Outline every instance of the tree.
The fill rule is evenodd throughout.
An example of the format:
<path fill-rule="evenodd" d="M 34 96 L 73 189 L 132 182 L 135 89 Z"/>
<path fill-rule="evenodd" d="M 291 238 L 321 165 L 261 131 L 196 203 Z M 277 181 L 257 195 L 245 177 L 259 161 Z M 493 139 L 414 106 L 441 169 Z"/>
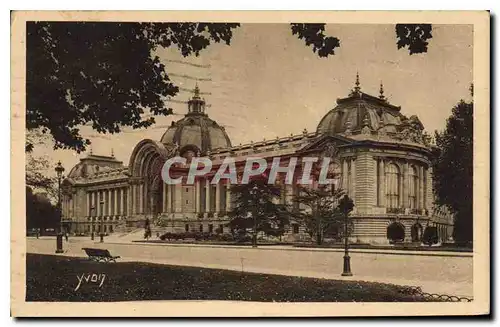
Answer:
<path fill-rule="evenodd" d="M 467 102 L 462 100 L 452 109 L 452 113 L 447 121 L 445 130 L 441 132 L 435 132 L 435 138 L 436 144 L 433 162 L 433 184 L 436 196 L 437 205 L 445 205 L 453 213 L 455 218 L 453 235 L 455 240 L 460 243 L 472 241 L 473 231 L 473 126 L 473 102 Z"/>
<path fill-rule="evenodd" d="M 57 207 L 50 202 L 48 198 L 41 194 L 34 194 L 31 187 L 27 186 L 26 189 L 26 226 L 27 230 L 31 229 L 36 228 L 43 230 L 46 228 L 57 228 L 59 224 L 59 216 Z"/>
<path fill-rule="evenodd" d="M 54 140 L 54 148 L 74 149 L 78 152 L 84 151 L 91 142 L 80 134 L 80 127 L 87 124 L 100 133 L 119 133 L 123 127 L 146 128 L 154 124 L 156 115 L 169 115 L 173 111 L 166 106 L 165 100 L 176 95 L 180 89 L 170 81 L 165 65 L 152 52 L 159 47 L 177 47 L 183 56 L 197 55 L 213 42 L 230 44 L 233 30 L 240 25 L 236 23 L 146 23 L 121 22 L 27 22 L 26 126 L 28 130 L 38 129 L 43 133 L 50 134 Z M 338 37 L 324 35 L 325 24 L 309 24 L 291 23 L 291 32 L 321 57 L 327 57 L 335 54 L 335 49 L 341 46 Z M 398 49 L 408 47 L 411 54 L 427 51 L 428 40 L 432 37 L 430 24 L 397 24 L 396 31 Z M 26 146 L 28 152 L 34 147 L 28 140 Z"/>
<path fill-rule="evenodd" d="M 237 234 L 242 235 L 252 234 L 252 245 L 257 246 L 257 234 L 261 232 L 269 236 L 281 236 L 285 233 L 285 228 L 289 223 L 289 214 L 286 206 L 278 203 L 281 195 L 281 188 L 275 185 L 268 184 L 266 178 L 254 178 L 247 184 L 240 184 L 231 186 L 231 190 L 233 204 L 232 209 L 228 214 L 230 221 L 228 225 L 231 229 L 235 230 Z"/>
<path fill-rule="evenodd" d="M 332 185 L 327 184 L 321 185 L 315 188 L 300 186 L 297 193 L 294 197 L 293 201 L 302 204 L 304 208 L 297 210 L 292 213 L 293 217 L 300 223 L 305 226 L 307 232 L 311 237 L 315 238 L 318 245 L 322 245 L 325 234 L 329 234 L 340 239 L 344 234 L 344 218 L 343 214 L 339 208 L 338 204 L 344 194 L 342 190 L 338 189 L 334 189 Z M 349 229 L 353 229 L 351 225 Z"/>
<path fill-rule="evenodd" d="M 54 203 L 57 201 L 57 179 L 54 177 L 50 177 L 46 176 L 48 170 L 52 168 L 52 163 L 47 155 L 41 156 L 36 156 L 32 151 L 34 145 L 46 144 L 50 142 L 49 138 L 38 130 L 32 130 L 27 132 L 26 136 L 27 142 L 32 145 L 26 149 L 25 174 L 25 184 L 30 187 L 31 190 L 36 191 L 44 192 L 50 200 Z"/>
<path fill-rule="evenodd" d="M 168 115 L 172 113 L 171 109 L 167 108 L 164 99 L 177 95 L 178 87 L 173 84 L 158 56 L 152 56 L 152 52 L 158 47 L 176 46 L 184 56 L 192 54 L 197 55 L 212 42 L 224 42 L 229 45 L 233 30 L 239 24 L 175 23 L 53 22 L 27 22 L 26 126 L 28 130 L 39 129 L 44 133 L 50 133 L 55 142 L 54 148 L 65 148 L 83 152 L 90 141 L 80 135 L 80 126 L 87 124 L 100 133 L 119 133 L 122 127 L 145 128 L 155 123 L 154 115 Z M 152 116 L 148 117 L 143 115 L 147 110 Z M 27 149 L 31 148 L 28 142 Z"/>

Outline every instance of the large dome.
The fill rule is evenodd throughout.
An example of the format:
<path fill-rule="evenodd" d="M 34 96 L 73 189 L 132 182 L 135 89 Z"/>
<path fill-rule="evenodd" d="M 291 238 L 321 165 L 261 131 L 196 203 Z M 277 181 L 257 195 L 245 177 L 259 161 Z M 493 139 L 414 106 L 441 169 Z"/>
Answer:
<path fill-rule="evenodd" d="M 360 132 L 366 125 L 371 130 L 376 131 L 383 127 L 389 133 L 396 132 L 411 121 L 417 121 L 421 125 L 416 116 L 410 117 L 410 120 L 400 112 L 402 107 L 395 106 L 389 103 L 383 94 L 383 88 L 381 84 L 380 97 L 375 97 L 360 91 L 359 80 L 357 80 L 356 86 L 347 98 L 338 99 L 336 107 L 328 112 L 321 120 L 317 128 L 317 133 L 324 134 L 333 134 L 344 133 L 348 130 L 353 133 Z"/>
<path fill-rule="evenodd" d="M 188 103 L 188 113 L 180 120 L 176 122 L 172 122 L 172 124 L 162 136 L 161 141 L 164 144 L 174 144 L 178 145 L 181 152 L 186 148 L 190 148 L 196 152 L 199 151 L 204 154 L 208 151 L 223 148 L 231 147 L 231 142 L 229 137 L 222 126 L 218 125 L 217 122 L 209 118 L 205 111 L 205 101 L 199 95 L 199 89 L 196 85 L 194 97 Z"/>

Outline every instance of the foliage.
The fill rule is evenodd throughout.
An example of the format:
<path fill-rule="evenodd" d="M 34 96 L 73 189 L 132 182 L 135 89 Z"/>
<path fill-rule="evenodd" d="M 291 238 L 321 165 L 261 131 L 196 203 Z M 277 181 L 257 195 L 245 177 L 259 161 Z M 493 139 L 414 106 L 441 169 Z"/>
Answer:
<path fill-rule="evenodd" d="M 55 177 L 46 177 L 47 171 L 51 168 L 52 164 L 48 156 L 36 156 L 32 151 L 34 145 L 46 144 L 50 140 L 38 130 L 32 130 L 27 132 L 26 137 L 28 146 L 26 148 L 25 175 L 25 184 L 31 188 L 31 189 L 41 191 L 47 194 L 50 199 L 54 202 L 57 201 L 57 181 Z"/>
<path fill-rule="evenodd" d="M 292 212 L 292 214 L 295 220 L 306 227 L 306 232 L 312 237 L 316 239 L 317 244 L 322 244 L 324 236 L 329 235 L 339 238 L 344 237 L 344 228 L 345 218 L 343 213 L 338 206 L 338 204 L 344 194 L 342 190 L 338 189 L 334 189 L 332 185 L 320 185 L 316 188 L 299 186 L 297 195 L 295 195 L 293 201 L 303 206 L 303 208 Z M 349 220 L 348 233 L 352 232 L 353 225 L 351 220 Z"/>
<path fill-rule="evenodd" d="M 395 28 L 397 40 L 397 45 L 398 49 L 408 47 L 409 53 L 411 55 L 413 54 L 426 53 L 428 49 L 428 40 L 432 38 L 432 24 L 397 24 Z"/>
<path fill-rule="evenodd" d="M 424 231 L 422 239 L 423 243 L 430 246 L 430 245 L 437 244 L 438 242 L 438 234 L 437 227 L 435 227 L 427 226 Z"/>
<path fill-rule="evenodd" d="M 435 133 L 436 145 L 434 149 L 433 170 L 433 186 L 435 191 L 437 204 L 444 205 L 453 213 L 455 218 L 453 235 L 456 242 L 467 242 L 472 241 L 473 231 L 473 126 L 473 103 L 461 100 L 452 110 L 452 115 L 448 118 L 445 131 Z"/>
<path fill-rule="evenodd" d="M 49 199 L 40 194 L 34 194 L 31 187 L 27 186 L 26 189 L 26 226 L 27 230 L 35 228 L 38 228 L 42 230 L 46 228 L 57 228 L 59 225 L 59 212 L 56 206 L 53 205 L 49 200 Z"/>
<path fill-rule="evenodd" d="M 400 242 L 404 241 L 405 237 L 405 226 L 398 222 L 392 222 L 387 228 L 387 237 L 390 241 L 395 242 Z"/>
<path fill-rule="evenodd" d="M 281 188 L 275 185 L 268 184 L 266 178 L 254 178 L 246 184 L 233 185 L 230 190 L 232 195 L 233 203 L 232 209 L 228 214 L 230 221 L 228 225 L 232 229 L 238 234 L 252 234 L 255 245 L 257 240 L 256 237 L 258 233 L 262 232 L 267 235 L 272 236 L 280 236 L 284 234 L 285 228 L 289 223 L 289 214 L 286 206 L 278 203 L 281 195 Z M 256 232 L 254 234 L 254 226 Z"/>
<path fill-rule="evenodd" d="M 172 84 L 166 71 L 158 56 L 152 56 L 152 52 L 158 47 L 176 46 L 184 56 L 192 54 L 197 55 L 212 42 L 224 42 L 229 45 L 233 30 L 239 24 L 175 23 L 89 22 L 27 22 L 26 126 L 28 130 L 39 129 L 44 133 L 50 133 L 55 141 L 54 148 L 65 148 L 84 151 L 90 140 L 84 139 L 80 133 L 80 126 L 87 124 L 100 133 L 119 133 L 122 127 L 145 128 L 155 123 L 154 115 L 168 115 L 172 113 L 171 109 L 167 108 L 164 99 L 177 95 L 178 87 Z M 152 116 L 148 117 L 142 114 L 147 110 Z M 33 146 L 28 142 L 26 146 L 29 150 Z"/>
<path fill-rule="evenodd" d="M 325 24 L 306 24 L 292 23 L 291 28 L 292 34 L 305 41 L 306 46 L 312 46 L 313 52 L 318 54 L 318 56 L 323 57 L 327 57 L 335 54 L 335 48 L 340 47 L 340 41 L 337 37 L 327 36 L 324 35 L 325 28 Z"/>

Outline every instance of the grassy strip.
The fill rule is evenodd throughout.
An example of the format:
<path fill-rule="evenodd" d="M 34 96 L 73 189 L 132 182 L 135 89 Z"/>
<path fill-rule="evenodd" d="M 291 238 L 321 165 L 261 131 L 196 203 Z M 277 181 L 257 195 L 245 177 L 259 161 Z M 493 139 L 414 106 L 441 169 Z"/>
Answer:
<path fill-rule="evenodd" d="M 293 277 L 201 268 L 172 266 L 155 264 L 127 262 L 106 264 L 91 262 L 87 259 L 45 255 L 27 254 L 27 301 L 109 302 L 114 301 L 159 300 L 228 300 L 276 302 L 382 302 L 403 301 L 408 302 L 429 301 L 420 296 L 409 294 L 400 286 L 388 284 Z M 78 284 L 78 276 L 87 276 L 95 273 L 97 281 L 82 282 L 79 289 L 74 291 Z"/>

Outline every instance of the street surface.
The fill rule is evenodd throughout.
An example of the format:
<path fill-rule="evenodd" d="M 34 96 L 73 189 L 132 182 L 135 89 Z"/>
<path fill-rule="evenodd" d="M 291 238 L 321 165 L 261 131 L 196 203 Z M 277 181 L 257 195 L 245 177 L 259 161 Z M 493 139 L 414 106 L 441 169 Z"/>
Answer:
<path fill-rule="evenodd" d="M 88 238 L 78 237 L 63 242 L 65 256 L 85 256 L 82 247 L 106 248 L 114 255 L 122 256 L 118 261 L 132 261 L 223 269 L 296 276 L 335 279 L 358 280 L 420 286 L 424 292 L 451 295 L 473 297 L 473 259 L 471 255 L 433 255 L 395 254 L 371 252 L 351 252 L 351 261 L 352 277 L 342 277 L 343 252 L 313 249 L 295 249 L 291 247 L 263 247 L 255 249 L 250 247 L 204 246 L 128 243 L 99 243 L 97 236 L 94 242 Z M 55 238 L 27 238 L 27 253 L 55 254 Z"/>

